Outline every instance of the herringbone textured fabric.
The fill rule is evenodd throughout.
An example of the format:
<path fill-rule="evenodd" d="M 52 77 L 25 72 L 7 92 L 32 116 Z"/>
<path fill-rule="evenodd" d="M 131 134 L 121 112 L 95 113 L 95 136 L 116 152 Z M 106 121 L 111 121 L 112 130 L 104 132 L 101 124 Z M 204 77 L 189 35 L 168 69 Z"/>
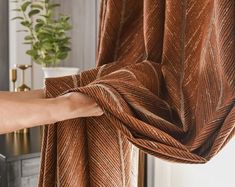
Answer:
<path fill-rule="evenodd" d="M 83 72 L 78 75 L 47 79 L 45 83 L 45 92 L 47 97 L 54 97 L 72 91 L 81 92 L 93 97 L 105 112 L 103 116 L 75 119 L 45 126 L 42 153 L 42 160 L 39 187 L 46 187 L 60 186 L 65 187 L 84 187 L 88 186 L 97 187 L 131 187 L 131 143 L 148 153 L 160 158 L 175 162 L 188 163 L 205 163 L 218 153 L 234 135 L 235 115 L 235 42 L 235 2 L 230 0 L 102 0 L 97 63 L 97 68 Z"/>

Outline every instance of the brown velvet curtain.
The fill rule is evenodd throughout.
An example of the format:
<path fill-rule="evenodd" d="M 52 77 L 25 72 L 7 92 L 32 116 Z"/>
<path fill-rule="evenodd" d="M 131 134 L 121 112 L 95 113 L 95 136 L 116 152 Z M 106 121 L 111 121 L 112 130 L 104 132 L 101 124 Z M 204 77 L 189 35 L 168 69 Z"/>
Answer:
<path fill-rule="evenodd" d="M 51 187 L 56 186 L 76 187 L 96 186 L 114 187 L 131 186 L 131 143 L 148 153 L 160 158 L 175 162 L 188 163 L 205 163 L 218 153 L 234 135 L 235 115 L 235 42 L 235 0 L 103 0 L 101 5 L 97 68 L 82 72 L 78 75 L 47 79 L 45 83 L 45 93 L 48 98 L 74 91 L 84 93 L 94 98 L 103 109 L 105 114 L 99 117 L 79 118 L 48 125 L 44 128 L 44 134 L 42 152 L 42 160 L 39 186 Z"/>

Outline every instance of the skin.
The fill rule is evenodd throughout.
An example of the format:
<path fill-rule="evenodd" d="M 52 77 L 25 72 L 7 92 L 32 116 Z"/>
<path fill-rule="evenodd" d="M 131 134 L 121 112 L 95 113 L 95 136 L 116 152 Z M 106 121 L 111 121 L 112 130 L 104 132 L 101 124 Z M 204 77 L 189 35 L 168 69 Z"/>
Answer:
<path fill-rule="evenodd" d="M 17 130 L 24 128 L 28 128 L 43 125 L 74 118 L 82 117 L 99 116 L 104 113 L 94 100 L 88 96 L 78 92 L 72 92 L 56 98 L 44 98 L 43 90 L 33 90 L 35 91 L 21 92 L 0 92 L 0 134 L 8 133 Z"/>

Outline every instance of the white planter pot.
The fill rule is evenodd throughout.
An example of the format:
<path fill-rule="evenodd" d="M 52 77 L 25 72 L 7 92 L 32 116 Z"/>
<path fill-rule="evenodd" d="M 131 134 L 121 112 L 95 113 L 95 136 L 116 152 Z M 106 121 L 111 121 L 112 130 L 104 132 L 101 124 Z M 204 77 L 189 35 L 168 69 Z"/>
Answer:
<path fill-rule="evenodd" d="M 42 67 L 42 69 L 44 73 L 44 78 L 59 77 L 65 76 L 78 74 L 79 70 L 79 68 L 65 67 Z"/>

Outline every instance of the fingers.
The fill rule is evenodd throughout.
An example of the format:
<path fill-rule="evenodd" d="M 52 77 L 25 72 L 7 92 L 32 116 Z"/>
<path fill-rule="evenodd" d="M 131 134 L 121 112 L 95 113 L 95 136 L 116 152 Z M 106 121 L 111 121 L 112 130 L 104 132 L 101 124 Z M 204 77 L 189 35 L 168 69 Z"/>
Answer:
<path fill-rule="evenodd" d="M 99 105 L 98 105 L 94 99 L 89 96 L 79 92 L 72 92 L 67 94 L 63 97 L 68 97 L 70 101 L 71 109 L 72 110 L 71 115 L 73 118 L 76 117 L 84 117 L 99 116 L 103 115 L 104 112 L 103 111 Z"/>
<path fill-rule="evenodd" d="M 93 116 L 100 116 L 104 114 L 104 111 L 100 108 L 98 104 L 97 104 L 94 110 L 95 110 L 95 114 L 94 112 Z"/>

